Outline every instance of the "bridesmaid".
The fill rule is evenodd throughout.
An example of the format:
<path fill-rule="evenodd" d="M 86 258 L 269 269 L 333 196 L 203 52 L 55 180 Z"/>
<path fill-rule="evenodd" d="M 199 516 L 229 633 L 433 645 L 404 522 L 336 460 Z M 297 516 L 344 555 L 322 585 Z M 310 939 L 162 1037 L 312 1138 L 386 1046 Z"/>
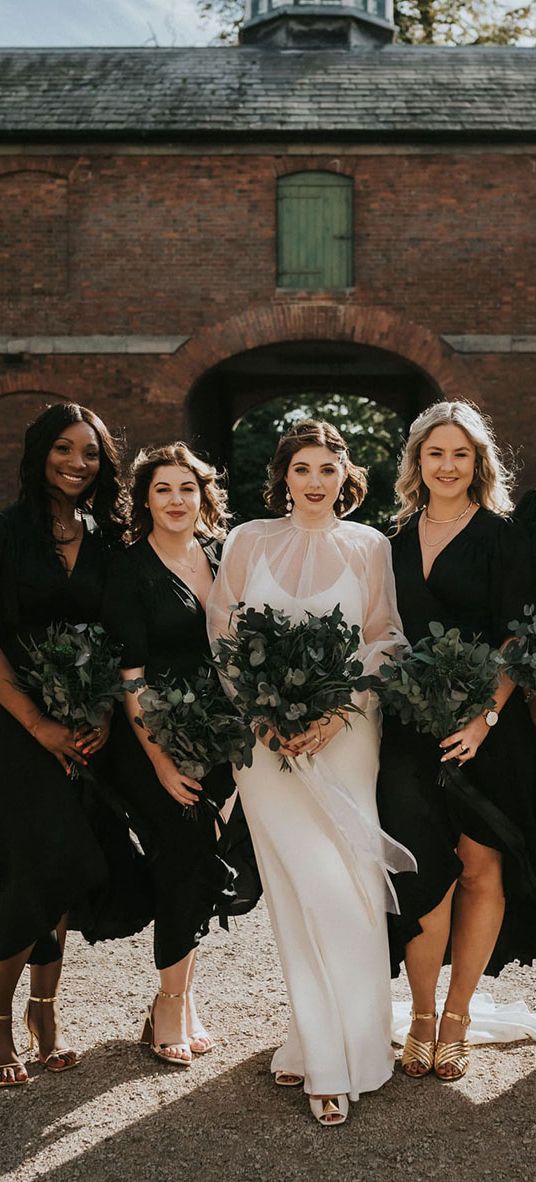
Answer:
<path fill-rule="evenodd" d="M 216 769 L 200 784 L 179 772 L 167 752 L 148 740 L 147 732 L 135 724 L 135 716 L 143 713 L 136 694 L 127 693 L 112 736 L 117 781 L 132 824 L 152 862 L 155 903 L 154 953 L 161 984 L 145 1023 L 142 1039 L 163 1062 L 178 1067 L 189 1067 L 193 1054 L 202 1054 L 212 1049 L 212 1041 L 197 1016 L 192 989 L 197 945 L 208 929 L 209 919 L 229 898 L 232 872 L 217 855 L 214 819 L 200 807 L 196 821 L 186 815 L 206 786 L 219 806 L 234 790 L 230 769 Z M 205 606 L 219 557 L 220 543 L 226 532 L 226 496 L 217 482 L 215 469 L 193 454 L 183 442 L 139 452 L 132 469 L 132 547 L 120 555 L 110 575 L 105 612 L 107 626 L 123 645 L 123 678 L 143 678 L 151 685 L 161 675 L 170 674 L 178 679 L 191 676 L 210 655 L 206 633 Z"/>
<path fill-rule="evenodd" d="M 30 997 L 25 1018 L 31 1037 L 38 1040 L 40 1064 L 56 1073 L 77 1066 L 80 1057 L 66 1045 L 61 1033 L 57 1001 L 69 910 L 78 905 L 85 907 L 89 894 L 106 887 L 106 861 L 84 810 L 79 792 L 67 777 L 71 763 L 85 764 L 106 742 L 108 727 L 80 730 L 75 734 L 48 716 L 40 698 L 17 688 L 17 673 L 29 663 L 23 642 L 42 637 L 51 621 L 90 622 L 99 618 L 102 592 L 111 550 L 119 545 L 123 530 L 122 494 L 117 453 L 108 429 L 90 409 L 70 403 L 49 407 L 27 430 L 21 469 L 21 490 L 18 502 L 0 515 L 0 740 L 3 757 L 0 839 L 0 1086 L 24 1085 L 29 1077 L 14 1047 L 11 1029 L 11 1009 L 14 992 L 27 960 L 31 964 Z"/>
<path fill-rule="evenodd" d="M 396 975 L 404 957 L 413 997 L 413 1019 L 401 1063 L 408 1076 L 419 1077 L 433 1070 L 442 1081 L 460 1079 L 468 1067 L 466 1036 L 470 1001 L 484 970 L 495 975 L 514 958 L 530 965 L 536 952 L 536 821 L 531 726 L 521 693 L 504 674 L 496 691 L 494 708 L 444 738 L 438 748 L 435 740 L 391 719 L 385 719 L 379 783 L 379 811 L 382 825 L 415 853 L 419 875 L 396 877 L 401 916 L 391 919 L 391 951 Z M 470 403 L 441 401 L 425 410 L 412 425 L 396 485 L 400 505 L 392 547 L 398 604 L 406 636 L 412 644 L 427 633 L 431 619 L 459 629 L 466 640 L 477 633 L 497 648 L 506 640 L 508 622 L 519 615 L 532 595 L 528 540 L 523 530 L 511 520 L 510 477 L 502 463 L 488 422 Z M 471 785 L 471 802 L 456 798 L 450 788 L 438 788 L 439 758 L 457 761 Z M 449 940 L 452 964 L 448 993 L 436 1040 L 436 986 Z"/>

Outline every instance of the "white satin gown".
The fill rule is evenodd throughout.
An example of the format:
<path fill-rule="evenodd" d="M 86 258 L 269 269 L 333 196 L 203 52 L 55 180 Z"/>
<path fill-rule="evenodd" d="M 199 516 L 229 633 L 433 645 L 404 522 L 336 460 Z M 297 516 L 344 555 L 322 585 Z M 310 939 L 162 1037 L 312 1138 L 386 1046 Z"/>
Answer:
<path fill-rule="evenodd" d="M 235 774 L 255 850 L 292 1011 L 287 1040 L 273 1055 L 272 1069 L 303 1075 L 307 1094 L 348 1094 L 352 1100 L 383 1085 L 392 1073 L 390 975 L 385 910 L 397 908 L 389 889 L 387 870 L 416 869 L 412 855 L 380 831 L 375 799 L 380 735 L 379 713 L 370 695 L 356 695 L 367 716 L 353 715 L 349 730 L 342 729 L 317 757 L 298 757 L 291 774 L 280 770 L 280 757 L 257 741 L 252 766 Z M 348 624 L 358 624 L 362 631 L 361 657 L 366 674 L 377 670 L 387 652 L 404 642 L 397 612 L 389 545 L 380 533 L 360 524 L 336 520 L 321 529 L 302 529 L 293 518 L 248 523 L 233 530 L 225 545 L 221 566 L 209 599 L 207 615 L 211 640 L 229 631 L 229 609 L 240 601 L 261 610 L 266 603 L 300 621 L 306 611 L 319 615 L 330 613 L 338 603 Z"/>

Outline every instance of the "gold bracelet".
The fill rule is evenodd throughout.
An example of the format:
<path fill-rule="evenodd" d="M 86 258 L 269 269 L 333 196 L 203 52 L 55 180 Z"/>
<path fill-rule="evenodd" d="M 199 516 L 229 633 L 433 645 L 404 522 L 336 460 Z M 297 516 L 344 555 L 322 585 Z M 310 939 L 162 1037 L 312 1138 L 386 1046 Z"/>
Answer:
<path fill-rule="evenodd" d="M 28 733 L 33 737 L 35 737 L 35 733 L 37 728 L 42 720 L 46 717 L 42 711 L 39 716 L 33 725 L 28 729 Z"/>

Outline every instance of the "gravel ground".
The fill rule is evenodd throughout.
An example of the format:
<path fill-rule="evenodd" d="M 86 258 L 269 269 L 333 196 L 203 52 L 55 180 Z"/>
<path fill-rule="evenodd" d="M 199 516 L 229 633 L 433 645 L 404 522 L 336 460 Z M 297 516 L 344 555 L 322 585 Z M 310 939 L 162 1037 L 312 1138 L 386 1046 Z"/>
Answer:
<path fill-rule="evenodd" d="M 256 1182 L 392 1182 L 406 1176 L 414 1180 L 455 1177 L 456 1182 L 536 1182 L 536 1052 L 534 1043 L 476 1049 L 467 1078 L 448 1086 L 430 1078 L 411 1083 L 397 1065 L 393 1078 L 379 1093 L 366 1095 L 352 1110 L 348 1124 L 338 1129 L 322 1129 L 313 1121 L 301 1091 L 276 1089 L 268 1073 L 271 1053 L 284 1036 L 287 1017 L 285 993 L 264 904 L 227 934 L 214 927 L 199 956 L 198 993 L 205 1022 L 217 1040 L 214 1051 L 183 1072 L 162 1065 L 138 1044 L 143 1008 L 155 991 L 150 931 L 129 940 L 90 948 L 72 934 L 65 968 L 62 1011 L 71 1042 L 88 1052 L 78 1070 L 55 1077 L 32 1064 L 30 1087 L 2 1091 L 0 1130 L 0 1179 L 12 1182 L 46 1179 L 50 1182 L 129 1182 L 181 1180 Z M 510 968 L 498 979 L 483 982 L 497 1002 L 522 998 L 536 1010 L 536 970 Z M 16 998 L 15 1013 L 22 1014 L 27 981 Z M 394 987 L 398 996 L 405 996 L 406 984 L 401 980 Z M 21 1026 L 19 1044 L 25 1045 Z"/>

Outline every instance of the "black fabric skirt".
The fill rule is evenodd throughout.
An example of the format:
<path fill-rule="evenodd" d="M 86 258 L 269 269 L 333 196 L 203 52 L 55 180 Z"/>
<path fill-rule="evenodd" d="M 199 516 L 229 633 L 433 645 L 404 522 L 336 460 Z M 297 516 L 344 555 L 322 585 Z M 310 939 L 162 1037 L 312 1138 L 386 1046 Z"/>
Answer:
<path fill-rule="evenodd" d="M 441 765 L 438 740 L 390 718 L 384 718 L 378 786 L 378 807 L 382 828 L 409 848 L 417 860 L 418 874 L 397 874 L 394 879 L 401 915 L 389 917 L 392 975 L 398 975 L 406 944 L 422 931 L 420 919 L 438 905 L 464 868 L 455 850 L 462 833 L 481 845 L 499 850 L 503 857 L 503 880 L 506 902 L 504 923 L 486 972 L 496 976 L 505 965 L 517 959 L 528 966 L 536 956 L 536 764 L 533 728 L 520 692 L 516 691 L 501 712 L 499 723 L 489 733 L 476 755 L 463 769 L 450 768 L 440 782 Z"/>
<path fill-rule="evenodd" d="M 217 838 L 213 812 L 200 805 L 195 808 L 196 818 L 184 815 L 182 806 L 162 787 L 151 764 L 124 713 L 119 710 L 112 729 L 111 744 L 114 781 L 131 824 L 149 861 L 153 889 L 155 924 L 154 950 L 157 969 L 163 969 L 176 963 L 189 953 L 207 932 L 211 916 L 227 910 L 234 893 L 233 884 L 235 873 L 217 851 Z M 234 789 L 229 767 L 214 770 L 203 782 L 203 787 L 216 805 L 221 806 Z"/>

